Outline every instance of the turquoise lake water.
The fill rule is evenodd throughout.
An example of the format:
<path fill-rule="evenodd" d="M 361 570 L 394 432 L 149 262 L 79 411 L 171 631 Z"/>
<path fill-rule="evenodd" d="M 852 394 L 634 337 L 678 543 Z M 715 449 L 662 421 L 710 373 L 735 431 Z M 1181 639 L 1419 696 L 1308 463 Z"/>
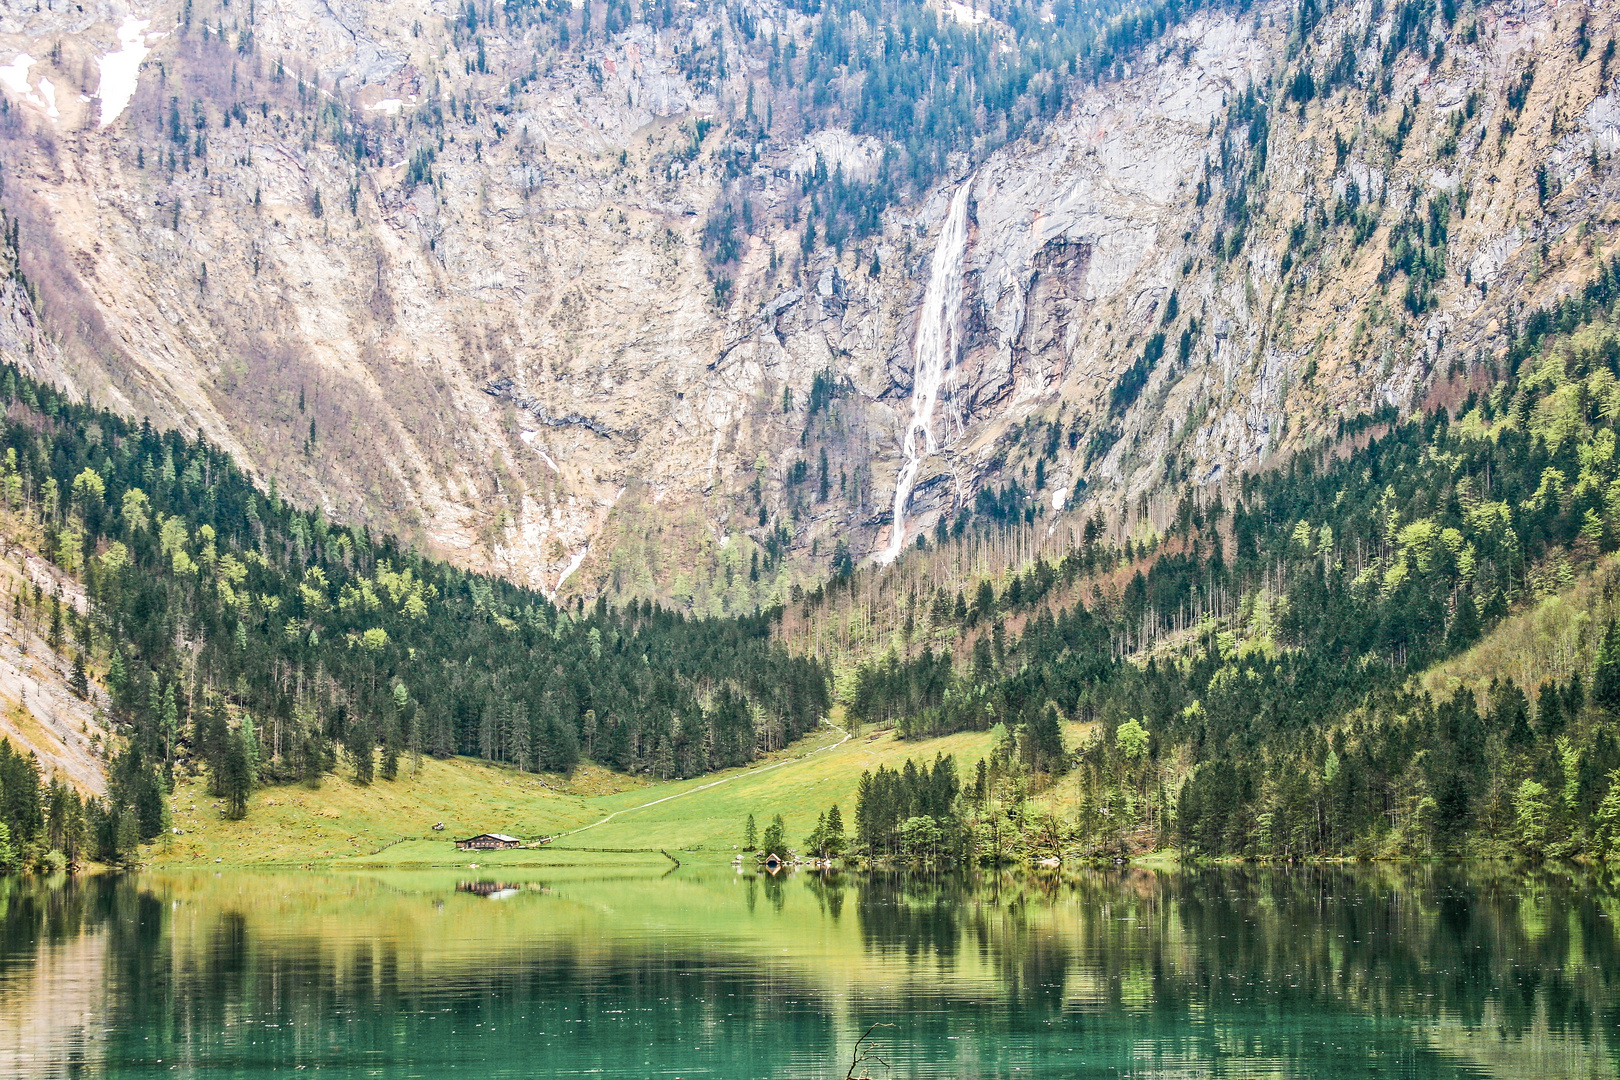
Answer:
<path fill-rule="evenodd" d="M 496 879 L 446 873 L 278 875 L 245 872 L 107 876 L 77 881 L 0 878 L 0 1076 L 37 1077 L 844 1077 L 858 1038 L 871 1029 L 871 1077 L 1614 1077 L 1620 1070 L 1620 893 L 1612 879 L 1493 867 L 1085 872 L 1060 876 L 766 878 L 684 868 L 667 876 L 582 869 Z"/>

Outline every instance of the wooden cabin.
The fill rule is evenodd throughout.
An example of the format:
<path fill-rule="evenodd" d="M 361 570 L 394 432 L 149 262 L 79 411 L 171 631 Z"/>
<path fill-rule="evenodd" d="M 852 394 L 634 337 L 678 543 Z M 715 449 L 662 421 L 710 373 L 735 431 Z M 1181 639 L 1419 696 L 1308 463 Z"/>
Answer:
<path fill-rule="evenodd" d="M 492 833 L 485 833 L 455 842 L 459 850 L 491 850 L 513 848 L 519 847 L 523 841 L 518 838 L 504 834 Z"/>

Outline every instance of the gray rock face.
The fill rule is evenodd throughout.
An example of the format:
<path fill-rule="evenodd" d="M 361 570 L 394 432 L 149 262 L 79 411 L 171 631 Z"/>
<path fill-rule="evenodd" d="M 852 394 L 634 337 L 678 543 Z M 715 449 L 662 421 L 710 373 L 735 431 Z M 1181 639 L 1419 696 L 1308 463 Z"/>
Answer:
<path fill-rule="evenodd" d="M 1435 23 L 1443 57 L 1404 56 L 1376 113 L 1359 88 L 1298 104 L 1275 88 L 1303 63 L 1323 73 L 1349 34 L 1364 87 L 1392 16 L 1365 3 L 1340 8 L 1303 43 L 1289 41 L 1290 4 L 1200 15 L 1150 47 L 1126 78 L 1081 91 L 1061 116 L 886 214 L 879 234 L 800 259 L 797 195 L 818 159 L 857 178 L 881 161 L 881 143 L 834 128 L 748 143 L 731 126 L 749 87 L 771 93 L 730 24 L 706 9 L 665 31 L 638 22 L 575 49 L 540 48 L 530 30 L 485 26 L 476 53 L 452 5 L 270 0 L 245 11 L 197 0 L 135 9 L 100 3 L 0 15 L 4 204 L 30 288 L 0 289 L 0 355 L 118 409 L 210 434 L 259 474 L 337 515 L 392 526 L 438 553 L 551 590 L 661 592 L 703 610 L 747 609 L 817 577 L 838 540 L 861 558 L 884 548 L 913 384 L 913 341 L 934 242 L 954 190 L 972 185 L 959 352 L 948 385 L 939 452 L 921 463 L 907 519 L 912 532 L 1015 479 L 1027 492 L 1044 457 L 1039 507 L 1055 524 L 1097 514 L 1141 528 L 1140 498 L 1228 480 L 1331 434 L 1338 421 L 1387 403 L 1410 409 L 1503 343 L 1506 304 L 1536 304 L 1579 281 L 1608 234 L 1573 231 L 1604 216 L 1616 193 L 1607 157 L 1620 143 L 1620 105 L 1595 49 L 1578 56 L 1574 20 L 1540 4 L 1481 7 L 1471 34 Z M 1439 196 L 1455 205 L 1433 304 L 1414 314 L 1389 272 L 1392 227 Z M 1242 245 L 1231 252 L 1221 154 L 1252 134 L 1227 122 L 1232 101 L 1253 85 L 1269 105 L 1266 168 L 1246 188 L 1252 211 Z M 704 260 L 703 227 L 731 195 L 738 152 L 752 171 L 755 224 L 721 290 Z M 129 16 L 150 20 L 135 97 L 111 125 L 98 125 L 97 73 Z M 1351 194 L 1378 205 L 1377 229 L 1357 245 L 1334 215 Z M 740 58 L 719 78 L 682 67 L 696 45 L 718 40 Z M 1160 332 L 1162 353 L 1130 396 L 1114 390 Z M 757 17 L 780 34 L 805 33 L 805 19 L 767 1 Z M 790 552 L 763 576 L 737 575 L 772 543 Z M 1504 100 L 1534 55 L 1534 87 L 1517 113 Z M 1589 39 L 1608 40 L 1612 13 L 1590 12 Z"/>

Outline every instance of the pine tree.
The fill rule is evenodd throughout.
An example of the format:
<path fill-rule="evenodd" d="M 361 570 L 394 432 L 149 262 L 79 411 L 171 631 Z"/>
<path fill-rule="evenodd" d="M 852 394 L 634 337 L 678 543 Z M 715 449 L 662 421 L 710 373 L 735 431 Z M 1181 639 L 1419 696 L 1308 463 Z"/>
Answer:
<path fill-rule="evenodd" d="M 165 760 L 172 762 L 174 755 L 174 744 L 178 736 L 178 708 L 174 693 L 174 686 L 172 682 L 164 687 L 161 703 L 160 728 Z"/>
<path fill-rule="evenodd" d="M 1620 711 L 1620 626 L 1612 618 L 1607 628 L 1604 639 L 1599 651 L 1593 678 L 1592 696 L 1595 704 L 1611 712 Z"/>
<path fill-rule="evenodd" d="M 349 726 L 347 748 L 354 760 L 356 779 L 360 784 L 370 784 L 374 776 L 376 739 L 371 721 L 363 719 L 354 719 Z"/>
<path fill-rule="evenodd" d="M 762 850 L 769 854 L 783 855 L 786 849 L 785 838 L 785 824 L 781 814 L 776 814 L 766 829 L 762 841 Z"/>
<path fill-rule="evenodd" d="M 817 822 L 811 833 L 806 839 L 805 844 L 806 850 L 814 854 L 818 857 L 824 857 L 824 848 L 826 832 L 826 816 L 824 811 L 818 815 Z"/>
<path fill-rule="evenodd" d="M 384 750 L 380 769 L 380 773 L 383 779 L 390 781 L 397 779 L 400 754 L 399 741 L 391 727 L 384 740 Z"/>
<path fill-rule="evenodd" d="M 1066 770 L 1066 756 L 1058 713 L 1055 706 L 1049 702 L 1038 714 L 1025 730 L 1021 748 L 1025 763 L 1032 771 L 1059 774 Z"/>
<path fill-rule="evenodd" d="M 826 857 L 836 857 L 844 851 L 847 841 L 839 804 L 833 803 L 827 813 L 822 847 Z"/>
<path fill-rule="evenodd" d="M 1562 732 L 1566 721 L 1563 696 L 1556 682 L 1550 680 L 1543 683 L 1538 693 L 1536 720 L 1537 733 L 1544 738 L 1554 738 Z"/>
<path fill-rule="evenodd" d="M 863 771 L 857 787 L 855 815 L 856 840 L 860 848 L 870 853 L 874 849 L 877 829 L 874 784 L 870 771 Z"/>
<path fill-rule="evenodd" d="M 758 850 L 756 824 L 754 815 L 750 813 L 747 818 L 744 831 L 743 850 L 749 852 Z"/>
<path fill-rule="evenodd" d="M 246 733 L 239 729 L 230 733 L 227 738 L 221 774 L 216 781 L 216 786 L 227 804 L 226 813 L 230 819 L 239 820 L 246 816 L 247 801 L 255 780 L 253 764 Z"/>
<path fill-rule="evenodd" d="M 87 675 L 82 654 L 76 653 L 74 657 L 72 672 L 70 679 L 70 688 L 74 695 L 82 699 L 88 698 L 89 692 Z"/>
<path fill-rule="evenodd" d="M 138 855 L 140 839 L 140 823 L 138 811 L 131 807 L 119 812 L 114 830 L 114 859 L 125 864 L 133 863 Z"/>
<path fill-rule="evenodd" d="M 1576 672 L 1571 678 L 1564 691 L 1564 702 L 1566 719 L 1573 722 L 1578 722 L 1585 707 L 1585 690 L 1581 672 Z"/>
<path fill-rule="evenodd" d="M 229 733 L 227 716 L 223 702 L 216 698 L 209 703 L 198 719 L 198 728 L 196 744 L 198 754 L 207 762 L 215 779 L 215 794 L 224 794 L 218 787 L 218 777 L 223 775 L 225 755 Z"/>
<path fill-rule="evenodd" d="M 522 771 L 526 771 L 532 766 L 533 754 L 530 718 L 526 707 L 522 702 L 514 701 L 509 704 L 509 741 L 508 748 L 511 761 Z"/>
<path fill-rule="evenodd" d="M 1470 645 L 1478 638 L 1481 627 L 1478 613 L 1474 600 L 1466 591 L 1458 592 L 1455 612 L 1448 633 L 1448 647 L 1454 651 L 1459 651 Z"/>

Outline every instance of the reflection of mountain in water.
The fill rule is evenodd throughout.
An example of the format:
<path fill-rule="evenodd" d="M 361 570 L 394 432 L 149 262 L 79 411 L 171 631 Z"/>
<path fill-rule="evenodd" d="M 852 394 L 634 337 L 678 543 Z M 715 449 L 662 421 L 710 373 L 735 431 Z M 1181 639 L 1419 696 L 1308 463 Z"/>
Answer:
<path fill-rule="evenodd" d="M 699 1075 L 757 1076 L 748 1063 L 770 1062 L 772 1075 L 824 1075 L 871 1022 L 896 1023 L 885 1043 L 899 1075 L 1053 1076 L 1106 1068 L 1152 1075 L 1208 1073 L 1213 1061 L 1247 1074 L 1462 1076 L 1613 1076 L 1615 1024 L 1620 1023 L 1619 903 L 1606 881 L 1455 867 L 1085 873 L 1060 879 L 807 876 L 792 881 L 716 879 L 550 883 L 469 881 L 426 887 L 289 877 L 257 880 L 95 878 L 58 886 L 0 878 L 0 1074 L 45 1077 L 77 1059 L 88 1073 L 161 1071 L 176 1060 L 208 1069 L 347 1068 L 362 1060 L 426 1072 L 454 1066 L 523 1076 L 595 1069 L 609 1075 L 646 1074 L 653 1064 Z"/>
<path fill-rule="evenodd" d="M 87 890 L 53 890 L 29 888 L 15 878 L 0 876 L 0 1076 L 22 1078 L 74 1074 L 96 1075 L 104 1065 L 103 1044 L 95 1038 L 103 1026 L 104 984 L 108 975 L 111 939 L 122 931 L 106 920 L 104 907 L 93 903 L 94 894 Z"/>

